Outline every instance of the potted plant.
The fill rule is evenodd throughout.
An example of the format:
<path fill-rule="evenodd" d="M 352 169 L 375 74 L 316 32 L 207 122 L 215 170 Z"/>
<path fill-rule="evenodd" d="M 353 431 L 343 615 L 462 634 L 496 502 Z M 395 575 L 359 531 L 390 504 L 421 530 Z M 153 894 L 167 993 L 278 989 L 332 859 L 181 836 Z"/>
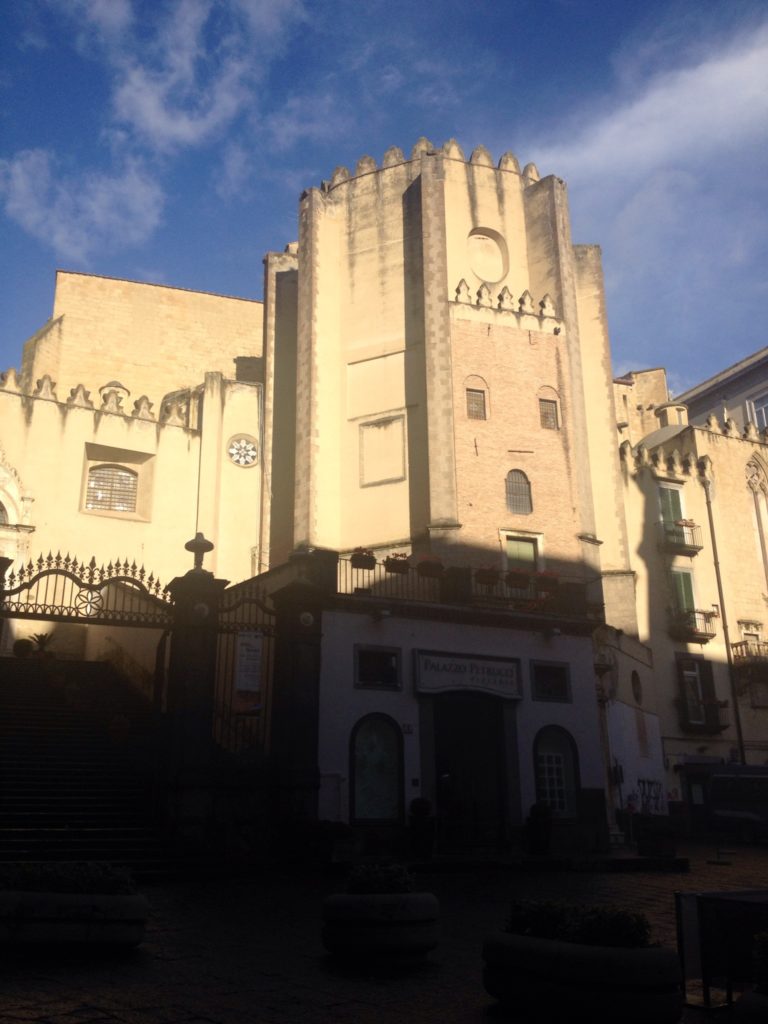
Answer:
<path fill-rule="evenodd" d="M 443 575 L 444 569 L 442 562 L 435 558 L 430 556 L 426 556 L 417 563 L 417 572 L 419 576 L 427 578 L 439 578 Z"/>
<path fill-rule="evenodd" d="M 375 568 L 376 560 L 374 553 L 369 549 L 358 547 L 351 553 L 350 561 L 353 568 L 371 570 Z"/>
<path fill-rule="evenodd" d="M 407 574 L 410 568 L 410 564 L 407 553 L 401 552 L 391 554 L 385 558 L 384 564 L 386 572 L 396 574 Z"/>
<path fill-rule="evenodd" d="M 326 949 L 337 958 L 369 967 L 375 966 L 416 963 L 438 944 L 439 936 L 439 903 L 433 893 L 413 892 L 413 880 L 404 866 L 397 864 L 362 864 L 355 867 L 349 876 L 346 892 L 329 896 L 324 900 L 322 940 Z"/>
<path fill-rule="evenodd" d="M 143 939 L 149 908 L 146 898 L 139 894 L 127 872 L 103 862 L 10 862 L 0 865 L 0 942 L 19 944 L 60 943 L 138 945 Z"/>
<path fill-rule="evenodd" d="M 682 976 L 677 951 L 649 944 L 650 926 L 644 915 L 604 906 L 579 906 L 551 902 L 519 900 L 512 905 L 505 932 L 485 939 L 483 981 L 486 991 L 522 1017 L 543 1020 L 588 1020 L 593 1024 L 610 1024 L 620 1019 L 623 1024 L 677 1024 L 683 1008 Z"/>

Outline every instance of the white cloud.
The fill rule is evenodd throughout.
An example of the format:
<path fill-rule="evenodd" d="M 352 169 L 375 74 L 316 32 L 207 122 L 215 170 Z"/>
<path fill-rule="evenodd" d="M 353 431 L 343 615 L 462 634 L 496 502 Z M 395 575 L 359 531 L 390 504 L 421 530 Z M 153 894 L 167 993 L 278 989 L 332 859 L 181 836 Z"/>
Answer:
<path fill-rule="evenodd" d="M 227 200 L 242 195 L 253 172 L 252 162 L 244 147 L 236 143 L 232 143 L 226 147 L 215 184 L 215 189 L 220 198 Z"/>
<path fill-rule="evenodd" d="M 542 149 L 536 156 L 541 169 L 566 167 L 571 180 L 593 176 L 605 182 L 612 175 L 637 177 L 655 168 L 669 164 L 687 164 L 711 155 L 726 160 L 728 146 L 757 136 L 768 137 L 768 26 L 747 38 L 743 38 L 704 59 L 696 66 L 660 73 L 640 87 L 638 94 L 625 100 L 613 110 L 594 119 L 583 109 L 578 115 L 585 128 L 573 130 L 565 141 Z"/>
<path fill-rule="evenodd" d="M 328 91 L 322 94 L 292 96 L 278 109 L 265 118 L 264 124 L 271 137 L 274 148 L 278 150 L 287 150 L 301 141 L 306 140 L 317 142 L 342 136 L 350 130 L 353 120 L 343 107 L 340 97 L 332 92 Z"/>
<path fill-rule="evenodd" d="M 55 158 L 47 151 L 39 149 L 20 152 L 11 159 L 0 161 L 0 192 L 7 215 L 39 241 L 50 246 L 59 257 L 82 263 L 95 251 L 139 244 L 146 240 L 159 223 L 164 201 L 162 189 L 136 161 L 127 163 L 121 173 L 113 176 L 91 172 L 81 177 L 55 179 Z"/>

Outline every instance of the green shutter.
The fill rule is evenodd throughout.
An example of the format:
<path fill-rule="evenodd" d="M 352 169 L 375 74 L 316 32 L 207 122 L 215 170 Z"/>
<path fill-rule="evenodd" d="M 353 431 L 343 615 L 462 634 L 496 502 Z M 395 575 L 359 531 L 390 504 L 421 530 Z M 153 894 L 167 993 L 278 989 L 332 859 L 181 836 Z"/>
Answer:
<path fill-rule="evenodd" d="M 665 523 L 674 523 L 682 518 L 681 497 L 679 489 L 668 487 L 660 487 L 660 499 L 662 519 Z"/>
<path fill-rule="evenodd" d="M 692 577 L 691 573 L 674 571 L 671 574 L 676 606 L 678 611 L 691 611 L 695 609 L 692 582 Z"/>

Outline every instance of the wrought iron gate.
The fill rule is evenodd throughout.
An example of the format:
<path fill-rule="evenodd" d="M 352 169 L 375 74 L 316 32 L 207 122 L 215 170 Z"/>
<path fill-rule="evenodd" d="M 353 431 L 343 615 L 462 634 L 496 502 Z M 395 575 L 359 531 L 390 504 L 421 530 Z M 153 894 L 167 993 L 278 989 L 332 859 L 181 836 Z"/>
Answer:
<path fill-rule="evenodd" d="M 219 629 L 214 704 L 215 709 L 214 736 L 221 747 L 234 753 L 257 748 L 266 753 L 269 745 L 269 722 L 271 706 L 274 657 L 275 615 L 268 594 L 259 580 L 254 578 L 233 586 L 224 591 L 219 610 Z"/>
<path fill-rule="evenodd" d="M 170 628 L 172 616 L 172 601 L 168 591 L 152 573 L 147 574 L 144 568 L 125 560 L 98 566 L 94 557 L 86 564 L 68 556 L 48 554 L 6 573 L 4 582 L 0 577 L 0 617 L 66 622 L 78 621 L 92 625 L 117 625 Z"/>

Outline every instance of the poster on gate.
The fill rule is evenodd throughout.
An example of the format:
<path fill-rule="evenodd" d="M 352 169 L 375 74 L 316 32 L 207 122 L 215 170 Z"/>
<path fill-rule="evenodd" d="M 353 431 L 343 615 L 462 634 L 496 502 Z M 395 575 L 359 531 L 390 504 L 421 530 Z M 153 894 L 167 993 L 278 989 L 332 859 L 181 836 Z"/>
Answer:
<path fill-rule="evenodd" d="M 238 633 L 235 657 L 234 710 L 239 714 L 258 714 L 261 708 L 261 682 L 263 643 L 263 635 L 257 631 Z"/>

